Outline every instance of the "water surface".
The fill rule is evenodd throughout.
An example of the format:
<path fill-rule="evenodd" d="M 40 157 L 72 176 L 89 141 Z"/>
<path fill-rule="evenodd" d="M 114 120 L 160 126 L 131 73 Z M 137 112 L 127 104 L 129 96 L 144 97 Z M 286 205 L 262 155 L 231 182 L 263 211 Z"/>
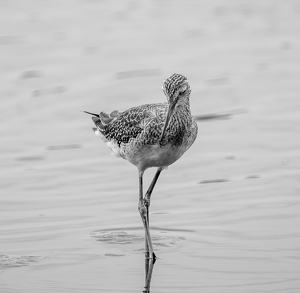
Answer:
<path fill-rule="evenodd" d="M 137 209 L 138 179 L 136 168 L 124 160 L 113 158 L 102 142 L 92 132 L 92 119 L 79 111 L 121 111 L 135 105 L 166 100 L 160 88 L 164 78 L 176 71 L 188 75 L 192 90 L 191 105 L 193 114 L 198 117 L 199 134 L 196 143 L 180 160 L 163 172 L 153 193 L 150 212 L 150 223 L 154 246 L 158 258 L 152 278 L 152 292 L 250 292 L 295 293 L 300 291 L 300 259 L 299 138 L 299 75 L 300 71 L 299 44 L 299 6 L 293 1 L 264 1 L 258 5 L 246 0 L 236 5 L 232 1 L 214 2 L 173 1 L 121 2 L 117 6 L 107 1 L 71 1 L 49 2 L 27 1 L 27 6 L 18 1 L 4 3 L 0 13 L 3 20 L 0 33 L 0 91 L 1 99 L 0 132 L 1 137 L 0 152 L 1 169 L 0 192 L 0 291 L 5 293 L 36 292 L 141 292 L 144 284 L 144 233 Z M 149 185 L 154 174 L 154 168 L 145 173 L 145 186 Z"/>

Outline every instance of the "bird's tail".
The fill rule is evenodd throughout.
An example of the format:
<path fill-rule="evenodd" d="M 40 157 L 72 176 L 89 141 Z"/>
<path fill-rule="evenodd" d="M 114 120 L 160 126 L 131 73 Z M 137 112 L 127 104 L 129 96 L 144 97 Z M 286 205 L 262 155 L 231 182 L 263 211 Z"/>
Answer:
<path fill-rule="evenodd" d="M 120 113 L 116 110 L 111 113 L 112 114 L 107 114 L 103 112 L 99 113 L 101 114 L 90 113 L 92 112 L 82 111 L 84 112 L 91 115 L 95 116 L 96 117 L 92 117 L 92 119 L 96 126 L 99 131 L 103 134 L 105 134 L 105 130 L 106 126 L 112 122 L 119 114 Z M 93 130 L 95 131 L 94 128 Z"/>

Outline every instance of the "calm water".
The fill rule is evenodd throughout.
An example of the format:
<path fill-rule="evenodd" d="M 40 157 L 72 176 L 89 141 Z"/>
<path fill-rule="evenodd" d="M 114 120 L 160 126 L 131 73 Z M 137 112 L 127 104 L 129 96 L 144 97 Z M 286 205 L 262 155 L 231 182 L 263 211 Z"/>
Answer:
<path fill-rule="evenodd" d="M 121 111 L 135 105 L 165 100 L 160 86 L 165 77 L 176 71 L 188 75 L 192 89 L 191 106 L 194 115 L 200 115 L 198 139 L 188 153 L 161 175 L 153 193 L 150 211 L 150 226 L 155 249 L 158 259 L 155 265 L 151 284 L 152 292 L 231 292 L 266 292 L 295 293 L 300 291 L 300 237 L 299 158 L 300 62 L 299 52 L 300 8 L 293 2 L 264 1 L 259 6 L 247 0 L 236 6 L 232 1 L 214 2 L 172 1 L 139 3 L 133 1 L 114 6 L 108 2 L 84 1 L 55 3 L 31 1 L 24 7 L 18 2 L 3 2 L 0 14 L 3 20 L 0 35 L 0 95 L 1 100 L 0 131 L 1 138 L 0 151 L 1 170 L 0 191 L 0 292 L 141 292 L 144 284 L 144 232 L 137 208 L 138 178 L 135 167 L 123 160 L 110 156 L 107 147 L 92 133 L 93 120 L 79 111 Z M 149 185 L 156 170 L 152 169 L 145 173 L 145 186 Z"/>

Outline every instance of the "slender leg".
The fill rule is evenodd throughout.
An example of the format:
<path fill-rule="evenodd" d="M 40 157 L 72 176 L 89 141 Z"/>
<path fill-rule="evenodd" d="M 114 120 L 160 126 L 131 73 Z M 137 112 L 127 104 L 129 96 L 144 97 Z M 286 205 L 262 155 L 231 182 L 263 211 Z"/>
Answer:
<path fill-rule="evenodd" d="M 150 293 L 150 286 L 154 264 L 156 260 L 156 257 L 153 251 L 151 239 L 149 231 L 149 214 L 150 198 L 155 185 L 160 174 L 162 170 L 161 168 L 158 168 L 156 173 L 148 189 L 144 198 L 143 197 L 143 172 L 139 172 L 139 209 L 143 222 L 145 229 L 145 267 L 145 289 L 142 293 Z"/>
<path fill-rule="evenodd" d="M 147 284 L 147 279 L 149 268 L 149 248 L 148 243 L 146 229 L 145 231 L 145 284 Z M 140 201 L 142 200 L 143 196 L 143 185 L 142 176 L 144 175 L 139 173 L 139 207 L 140 205 Z M 141 216 L 142 218 L 142 215 Z"/>
<path fill-rule="evenodd" d="M 157 170 L 153 179 L 144 197 L 144 203 L 146 207 L 146 209 L 148 225 L 149 227 L 149 212 L 150 200 L 152 192 L 160 174 L 162 170 L 163 169 L 159 167 Z M 146 254 L 150 255 L 149 254 L 149 248 L 148 251 L 146 246 Z M 155 263 L 156 259 L 155 253 L 154 255 L 154 260 L 153 264 Z"/>
<path fill-rule="evenodd" d="M 149 221 L 148 209 L 150 205 L 150 201 L 151 195 L 155 185 L 162 170 L 163 169 L 159 167 L 156 172 L 154 177 L 146 193 L 144 198 L 145 204 L 147 208 L 147 217 Z"/>
<path fill-rule="evenodd" d="M 149 249 L 146 237 L 146 232 L 145 235 L 145 285 L 147 282 L 147 278 L 149 271 L 149 260 L 150 262 L 149 255 Z"/>
<path fill-rule="evenodd" d="M 139 200 L 138 209 L 140 213 L 143 223 L 145 230 L 145 237 L 147 242 L 149 253 L 149 259 L 155 258 L 155 254 L 153 252 L 153 248 L 150 233 L 148 221 L 147 212 L 147 208 L 145 205 L 145 203 L 143 197 L 143 173 L 145 172 L 139 172 Z M 146 249 L 147 251 L 147 247 L 146 245 Z"/>

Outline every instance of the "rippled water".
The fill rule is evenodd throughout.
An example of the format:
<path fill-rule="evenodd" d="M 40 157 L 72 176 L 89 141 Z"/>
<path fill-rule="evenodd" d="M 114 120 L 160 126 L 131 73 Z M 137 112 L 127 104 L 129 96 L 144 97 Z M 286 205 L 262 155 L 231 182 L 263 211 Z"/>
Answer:
<path fill-rule="evenodd" d="M 298 52 L 299 8 L 295 2 L 278 2 L 266 1 L 259 5 L 244 1 L 242 6 L 226 1 L 221 3 L 169 1 L 142 3 L 132 1 L 117 7 L 108 2 L 82 1 L 42 5 L 38 2 L 28 1 L 28 8 L 6 3 L 0 13 L 5 24 L 0 32 L 0 91 L 1 99 L 0 132 L 1 137 L 0 152 L 1 169 L 0 192 L 0 292 L 141 292 L 144 284 L 144 233 L 137 209 L 138 179 L 136 168 L 123 160 L 113 158 L 102 142 L 92 133 L 93 122 L 82 111 L 121 111 L 132 106 L 165 99 L 160 89 L 162 80 L 175 71 L 188 75 L 192 89 L 192 110 L 199 123 L 198 139 L 188 153 L 161 175 L 153 193 L 150 211 L 151 234 L 158 259 L 155 263 L 150 292 L 247 292 L 298 293 L 300 289 L 300 254 L 299 113 L 300 108 L 299 91 L 300 58 Z M 155 169 L 146 171 L 145 186 L 150 185 Z"/>

